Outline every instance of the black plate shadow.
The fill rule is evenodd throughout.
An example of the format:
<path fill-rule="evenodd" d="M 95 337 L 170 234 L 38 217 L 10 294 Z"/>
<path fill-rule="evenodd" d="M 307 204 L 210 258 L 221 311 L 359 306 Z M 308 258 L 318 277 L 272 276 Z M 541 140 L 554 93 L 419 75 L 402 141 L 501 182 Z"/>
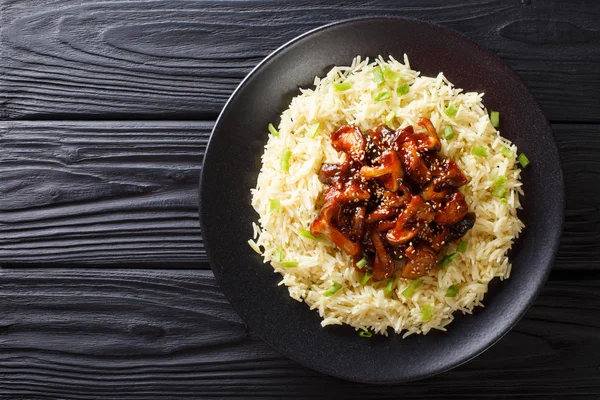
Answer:
<path fill-rule="evenodd" d="M 318 371 L 352 381 L 376 383 L 396 383 L 419 379 L 445 371 L 471 359 L 500 339 L 523 315 L 543 285 L 552 265 L 561 234 L 564 209 L 564 188 L 558 152 L 547 121 L 531 94 L 517 76 L 494 55 L 463 36 L 447 29 L 419 21 L 395 18 L 370 18 L 341 22 L 314 30 L 291 41 L 266 58 L 240 85 L 225 106 L 212 133 L 203 165 L 200 196 L 202 233 L 214 274 L 230 302 L 250 328 L 264 340 L 289 358 Z M 250 204 L 250 189 L 254 187 L 260 167 L 260 157 L 267 139 L 267 124 L 276 121 L 299 87 L 310 87 L 315 76 L 322 76 L 332 65 L 348 65 L 356 55 L 372 57 L 392 55 L 401 61 L 404 53 L 408 54 L 412 68 L 430 76 L 443 71 L 450 81 L 467 91 L 484 92 L 485 107 L 501 111 L 501 132 L 527 154 L 532 163 L 523 173 L 524 196 L 522 217 L 527 226 L 512 255 L 513 267 L 511 279 L 494 286 L 485 300 L 485 308 L 477 309 L 474 315 L 457 318 L 448 328 L 448 332 L 433 332 L 425 336 L 415 335 L 403 340 L 397 335 L 365 339 L 348 327 L 321 328 L 318 313 L 288 297 L 286 287 L 277 286 L 280 278 L 246 243 L 252 235 L 251 223 L 258 218 Z"/>

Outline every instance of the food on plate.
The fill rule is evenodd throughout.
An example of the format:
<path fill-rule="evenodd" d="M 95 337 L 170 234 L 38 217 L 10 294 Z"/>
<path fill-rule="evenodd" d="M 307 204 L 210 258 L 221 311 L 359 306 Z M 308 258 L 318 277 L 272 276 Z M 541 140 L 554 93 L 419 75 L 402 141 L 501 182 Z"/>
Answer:
<path fill-rule="evenodd" d="M 372 276 L 374 281 L 391 278 L 400 266 L 399 276 L 408 279 L 419 278 L 437 269 L 438 253 L 444 246 L 462 237 L 475 224 L 475 213 L 469 213 L 464 196 L 457 189 L 469 182 L 453 159 L 437 155 L 442 146 L 436 131 L 429 119 L 423 117 L 417 124 L 423 129 L 417 130 L 411 125 L 394 130 L 383 124 L 364 133 L 356 125 L 345 125 L 330 134 L 331 146 L 345 155 L 343 163 L 323 163 L 319 172 L 319 180 L 326 185 L 321 210 L 311 225 L 310 232 L 315 237 L 322 235 L 352 257 L 354 267 Z"/>
<path fill-rule="evenodd" d="M 349 324 L 365 338 L 377 333 L 425 334 L 434 329 L 443 330 L 453 319 L 453 312 L 471 313 L 474 307 L 481 306 L 490 280 L 509 278 L 511 266 L 507 253 L 525 225 L 517 217 L 522 191 L 519 171 L 530 162 L 524 154 L 518 154 L 516 146 L 500 135 L 501 115 L 496 111 L 488 112 L 482 102 L 483 94 L 463 91 L 453 86 L 442 73 L 434 77 L 426 77 L 411 68 L 406 55 L 403 61 L 378 59 L 372 62 L 357 57 L 349 67 L 333 67 L 324 78 L 315 77 L 314 88 L 302 89 L 281 115 L 279 124 L 268 125 L 269 138 L 262 156 L 262 167 L 252 194 L 252 204 L 259 217 L 249 244 L 278 273 L 292 298 L 305 302 L 322 317 L 322 325 Z"/>

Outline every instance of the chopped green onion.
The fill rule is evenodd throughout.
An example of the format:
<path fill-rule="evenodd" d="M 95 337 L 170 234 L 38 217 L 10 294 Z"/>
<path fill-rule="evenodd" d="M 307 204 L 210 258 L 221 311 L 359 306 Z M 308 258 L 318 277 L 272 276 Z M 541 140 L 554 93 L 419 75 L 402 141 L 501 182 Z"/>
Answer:
<path fill-rule="evenodd" d="M 458 256 L 458 252 L 457 254 L 456 252 L 449 255 L 444 256 L 438 263 L 439 268 L 442 269 L 444 268 Z"/>
<path fill-rule="evenodd" d="M 505 184 L 507 180 L 505 176 L 500 175 L 493 181 L 493 185 L 496 186 L 501 186 Z"/>
<path fill-rule="evenodd" d="M 285 268 L 294 268 L 298 267 L 298 263 L 293 261 L 284 261 L 280 264 Z"/>
<path fill-rule="evenodd" d="M 305 229 L 301 228 L 298 232 L 299 235 L 306 238 L 317 241 L 319 241 L 322 239 L 319 237 L 317 237 L 311 234 L 311 232 Z"/>
<path fill-rule="evenodd" d="M 293 153 L 289 150 L 284 150 L 281 157 L 280 164 L 281 169 L 285 172 L 289 172 L 289 160 L 292 154 Z"/>
<path fill-rule="evenodd" d="M 514 153 L 507 147 L 503 147 L 501 150 L 501 152 L 504 156 L 508 158 L 512 158 L 514 155 Z"/>
<path fill-rule="evenodd" d="M 282 250 L 278 248 L 277 248 L 274 253 L 274 261 L 281 263 L 282 259 Z"/>
<path fill-rule="evenodd" d="M 340 82 L 342 83 L 337 83 L 333 85 L 336 92 L 342 92 L 347 90 L 351 88 L 352 86 L 353 85 L 349 82 Z"/>
<path fill-rule="evenodd" d="M 468 243 L 462 240 L 458 243 L 457 247 L 457 251 L 463 253 L 467 250 L 468 246 Z"/>
<path fill-rule="evenodd" d="M 376 66 L 373 70 L 373 76 L 374 80 L 377 85 L 378 86 L 382 85 L 385 81 L 385 79 L 382 70 L 380 66 Z"/>
<path fill-rule="evenodd" d="M 447 290 L 445 297 L 456 297 L 457 294 L 460 288 L 460 286 L 458 285 L 451 285 Z"/>
<path fill-rule="evenodd" d="M 492 110 L 490 114 L 490 120 L 492 125 L 497 128 L 498 126 L 499 128 L 500 120 L 500 116 L 499 112 L 495 111 Z"/>
<path fill-rule="evenodd" d="M 382 101 L 387 100 L 391 98 L 391 95 L 389 91 L 387 90 L 385 90 L 378 93 L 374 96 L 374 100 L 378 101 Z"/>
<path fill-rule="evenodd" d="M 328 297 L 333 295 L 339 290 L 342 288 L 342 285 L 336 282 L 334 282 L 334 284 L 326 291 L 325 291 L 323 295 Z"/>
<path fill-rule="evenodd" d="M 373 275 L 373 273 L 371 272 L 366 272 L 361 280 L 360 284 L 363 286 L 370 280 Z"/>
<path fill-rule="evenodd" d="M 371 332 L 364 330 L 359 333 L 360 338 L 361 337 L 366 338 L 370 338 L 374 335 Z"/>
<path fill-rule="evenodd" d="M 384 118 L 385 123 L 389 125 L 391 123 L 395 116 L 396 115 L 394 111 L 392 111 Z"/>
<path fill-rule="evenodd" d="M 269 213 L 274 213 L 279 211 L 281 206 L 280 203 L 281 202 L 277 199 L 270 199 L 269 202 Z"/>
<path fill-rule="evenodd" d="M 360 269 L 362 269 L 366 264 L 367 266 L 367 262 L 366 258 L 362 258 L 361 260 L 356 263 L 356 266 Z"/>
<path fill-rule="evenodd" d="M 446 140 L 451 140 L 454 136 L 454 132 L 453 127 L 448 125 L 444 129 L 444 136 Z"/>
<path fill-rule="evenodd" d="M 386 284 L 384 291 L 384 292 L 388 294 L 392 292 L 394 287 L 395 281 L 393 278 L 390 278 Z"/>
<path fill-rule="evenodd" d="M 261 251 L 259 246 L 252 240 L 248 240 L 248 243 L 251 248 L 257 253 L 260 255 L 262 255 L 262 251 Z"/>
<path fill-rule="evenodd" d="M 495 188 L 492 192 L 493 197 L 504 198 L 506 189 L 502 187 L 498 187 L 500 188 Z"/>
<path fill-rule="evenodd" d="M 399 96 L 402 96 L 408 93 L 410 89 L 410 86 L 406 83 L 397 88 L 396 91 Z"/>
<path fill-rule="evenodd" d="M 472 149 L 471 154 L 476 155 L 474 156 L 486 157 L 487 155 L 487 148 L 482 146 L 474 146 Z"/>
<path fill-rule="evenodd" d="M 531 163 L 527 157 L 524 153 L 521 153 L 518 157 L 518 161 L 524 169 L 526 167 Z"/>
<path fill-rule="evenodd" d="M 430 321 L 432 316 L 432 312 L 431 307 L 430 305 L 424 305 L 421 310 L 422 316 L 422 321 Z"/>
<path fill-rule="evenodd" d="M 501 200 L 500 200 L 503 204 L 507 205 L 508 204 L 508 200 L 505 198 L 501 198 Z"/>
<path fill-rule="evenodd" d="M 307 128 L 307 136 L 311 138 L 314 138 L 319 129 L 320 125 L 318 122 L 313 124 Z"/>
<path fill-rule="evenodd" d="M 279 134 L 279 133 L 275 127 L 274 127 L 272 123 L 269 123 L 268 128 L 269 132 L 274 136 L 278 136 Z"/>
<path fill-rule="evenodd" d="M 412 297 L 416 289 L 418 289 L 422 284 L 422 279 L 419 278 L 414 280 L 401 292 L 402 297 L 408 298 Z"/>
<path fill-rule="evenodd" d="M 385 69 L 384 67 L 383 73 L 385 77 L 386 78 L 394 81 L 399 79 L 400 78 L 400 74 L 392 70 L 388 67 L 386 67 Z"/>
<path fill-rule="evenodd" d="M 457 112 L 458 111 L 455 105 L 453 104 L 449 104 L 445 109 L 444 111 L 446 115 L 450 117 L 454 116 Z"/>

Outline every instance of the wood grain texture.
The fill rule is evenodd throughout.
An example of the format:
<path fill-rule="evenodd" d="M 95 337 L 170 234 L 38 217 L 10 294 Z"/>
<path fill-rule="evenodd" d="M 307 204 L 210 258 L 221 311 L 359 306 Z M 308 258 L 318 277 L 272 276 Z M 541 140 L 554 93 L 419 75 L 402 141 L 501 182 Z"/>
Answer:
<path fill-rule="evenodd" d="M 172 263 L 178 267 L 196 266 L 206 258 L 200 235 L 198 215 L 198 183 L 200 166 L 212 124 L 203 122 L 89 122 L 25 122 L 0 125 L 0 258 L 0 262 L 33 262 L 47 265 L 57 262 L 111 264 L 141 263 L 146 265 Z"/>
<path fill-rule="evenodd" d="M 565 185 L 566 203 L 565 223 L 561 243 L 557 257 L 556 266 L 562 265 L 566 268 L 574 267 L 582 269 L 591 269 L 600 270 L 600 125 L 553 125 L 553 129 L 558 145 L 562 163 Z"/>
<path fill-rule="evenodd" d="M 267 54 L 295 36 L 313 28 L 333 21 L 362 16 L 396 15 L 428 20 L 460 31 L 497 54 L 515 70 L 532 90 L 550 120 L 600 122 L 600 110 L 595 103 L 600 96 L 600 11 L 595 0 L 571 1 L 564 0 L 530 1 L 431 0 L 416 2 L 409 0 L 344 1 L 339 4 L 321 1 L 198 1 L 176 0 L 98 2 L 81 0 L 3 0 L 0 16 L 0 51 L 3 61 L 0 66 L 0 119 L 61 118 L 117 119 L 162 118 L 213 119 L 240 80 Z"/>
<path fill-rule="evenodd" d="M 549 399 L 597 398 L 600 391 L 600 280 L 550 282 L 522 321 L 501 341 L 478 358 L 452 371 L 428 380 L 397 386 L 373 386 L 344 382 L 309 370 L 281 356 L 248 331 L 223 296 L 209 271 L 109 270 L 5 270 L 0 271 L 0 395 L 3 399 L 77 399 L 100 398 L 120 399 L 247 398 L 319 398 L 326 393 L 337 398 L 374 399 L 522 398 Z"/>
<path fill-rule="evenodd" d="M 83 266 L 88 264 L 122 266 L 131 264 L 184 267 L 207 267 L 207 260 L 200 236 L 197 212 L 198 176 L 211 124 L 204 122 L 153 122 L 149 121 L 109 122 L 86 121 L 74 122 L 7 122 L 0 124 L 0 206 L 0 264 L 72 265 Z M 577 125 L 554 124 L 553 129 L 559 144 L 565 174 L 567 201 L 567 215 L 564 233 L 555 268 L 559 270 L 600 269 L 600 172 L 600 125 Z"/>

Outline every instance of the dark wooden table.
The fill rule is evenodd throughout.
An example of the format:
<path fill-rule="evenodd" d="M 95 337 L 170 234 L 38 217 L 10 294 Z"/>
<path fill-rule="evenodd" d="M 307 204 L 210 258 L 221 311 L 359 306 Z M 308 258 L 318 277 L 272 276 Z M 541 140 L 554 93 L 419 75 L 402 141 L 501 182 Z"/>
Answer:
<path fill-rule="evenodd" d="M 485 1 L 464 0 L 304 2 L 290 1 L 158 1 L 0 0 L 0 265 L 0 399 L 30 399 L 339 398 L 375 399 L 514 398 L 600 399 L 600 3 L 596 1 L 537 0 Z M 523 320 L 493 348 L 460 368 L 430 379 L 398 386 L 371 386 L 345 382 L 316 373 L 282 357 L 248 330 L 224 298 L 207 264 L 197 217 L 198 174 L 213 121 L 235 86 L 264 56 L 296 35 L 333 20 L 375 15 L 399 15 L 432 21 L 464 33 L 500 56 L 530 87 L 552 125 L 560 149 L 566 182 L 567 208 L 563 239 L 549 282 Z"/>

